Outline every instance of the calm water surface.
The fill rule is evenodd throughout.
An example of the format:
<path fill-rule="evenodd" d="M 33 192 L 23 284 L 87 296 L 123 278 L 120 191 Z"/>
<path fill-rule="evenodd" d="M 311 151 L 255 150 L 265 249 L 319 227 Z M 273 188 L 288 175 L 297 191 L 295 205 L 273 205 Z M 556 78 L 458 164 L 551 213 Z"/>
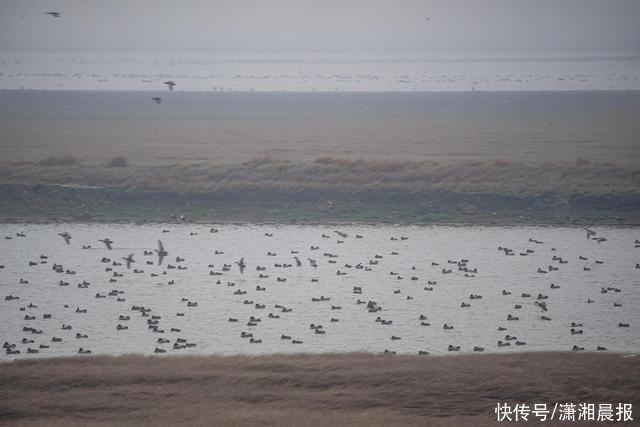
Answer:
<path fill-rule="evenodd" d="M 591 351 L 602 345 L 610 351 L 638 351 L 640 347 L 640 267 L 639 228 L 595 228 L 589 239 L 584 228 L 498 227 L 317 226 L 219 225 L 213 233 L 209 225 L 5 224 L 0 226 L 0 321 L 2 342 L 14 343 L 21 354 L 0 356 L 3 360 L 76 354 L 79 348 L 90 349 L 94 354 L 153 353 L 157 347 L 169 354 L 191 353 L 220 354 L 292 352 L 381 351 L 446 353 L 449 345 L 459 346 L 462 353 L 481 345 L 488 352 L 553 350 L 571 350 L 575 345 Z M 156 251 L 159 238 L 168 254 L 159 266 Z M 114 241 L 112 251 L 98 240 L 108 237 Z M 365 304 L 373 300 L 381 309 L 372 313 Z M 131 253 L 135 261 L 128 270 L 124 259 Z M 251 333 L 258 344 L 240 336 L 242 332 Z M 59 234 L 65 232 L 72 236 L 68 246 Z M 322 325 L 323 334 L 316 334 L 311 324 Z M 573 328 L 583 333 L 571 334 L 571 322 L 583 324 Z M 246 266 L 242 273 L 237 263 L 242 257 Z M 190 347 L 174 349 L 175 344 L 190 343 Z M 497 247 L 513 249 L 511 257 Z M 143 306 L 148 312 L 132 310 L 132 306 Z M 510 342 L 510 346 L 498 347 L 498 341 Z M 155 332 L 147 322 L 157 320 Z M 261 319 L 249 326 L 251 316 Z M 58 273 L 53 268 L 54 264 L 63 265 Z M 72 330 L 61 330 L 63 324 L 72 326 Z M 546 312 L 536 302 L 546 302 Z M 40 352 L 27 354 L 29 347 Z M 392 323 L 383 325 L 377 317 Z M 170 342 L 157 343 L 160 337 Z"/>

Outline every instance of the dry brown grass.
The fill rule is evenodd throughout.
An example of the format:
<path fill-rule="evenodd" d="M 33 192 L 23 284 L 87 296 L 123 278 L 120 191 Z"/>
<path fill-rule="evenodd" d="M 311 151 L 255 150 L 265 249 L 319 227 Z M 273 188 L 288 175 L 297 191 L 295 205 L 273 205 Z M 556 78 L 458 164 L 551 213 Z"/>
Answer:
<path fill-rule="evenodd" d="M 617 354 L 523 353 L 506 355 L 471 355 L 427 357 L 359 354 L 240 356 L 236 357 L 78 357 L 14 362 L 0 365 L 0 422 L 15 425 L 114 425 L 136 424 L 173 425 L 180 423 L 191 425 L 467 425 L 495 425 L 493 411 L 497 402 L 553 404 L 557 402 L 632 403 L 636 409 L 640 402 L 640 359 Z"/>

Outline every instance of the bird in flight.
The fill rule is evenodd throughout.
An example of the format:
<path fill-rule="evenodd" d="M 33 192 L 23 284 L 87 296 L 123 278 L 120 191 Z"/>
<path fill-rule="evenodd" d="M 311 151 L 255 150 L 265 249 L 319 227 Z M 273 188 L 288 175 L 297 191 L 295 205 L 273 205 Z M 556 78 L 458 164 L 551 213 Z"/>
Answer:
<path fill-rule="evenodd" d="M 244 269 L 245 269 L 246 265 L 244 261 L 244 258 L 242 258 L 238 261 L 236 261 L 236 263 L 238 266 L 240 270 L 240 273 L 243 273 Z"/>
<path fill-rule="evenodd" d="M 70 244 L 71 236 L 68 232 L 64 232 L 62 233 L 58 233 L 65 241 L 68 246 Z"/>
<path fill-rule="evenodd" d="M 112 248 L 111 244 L 114 243 L 113 241 L 108 238 L 104 238 L 106 239 L 100 239 L 99 241 L 104 243 L 109 250 L 113 249 Z"/>
<path fill-rule="evenodd" d="M 126 261 L 127 265 L 127 269 L 131 268 L 130 267 L 131 263 L 135 262 L 133 258 L 133 253 L 132 253 L 127 256 L 129 257 L 123 257 L 122 259 Z"/>
<path fill-rule="evenodd" d="M 170 91 L 172 91 L 174 90 L 174 86 L 176 86 L 176 83 L 174 81 L 170 80 L 169 81 L 165 81 L 164 84 L 166 84 L 168 87 Z"/>
<path fill-rule="evenodd" d="M 60 12 L 46 12 L 44 13 L 53 17 L 58 18 L 62 15 L 61 14 Z"/>
<path fill-rule="evenodd" d="M 168 253 L 164 248 L 162 243 L 161 240 L 158 240 L 158 249 L 156 250 L 158 257 L 158 265 L 161 265 L 162 263 L 163 258 L 168 255 Z"/>
<path fill-rule="evenodd" d="M 161 103 L 163 99 L 160 97 L 152 97 L 154 98 L 149 98 L 158 104 L 160 104 Z"/>

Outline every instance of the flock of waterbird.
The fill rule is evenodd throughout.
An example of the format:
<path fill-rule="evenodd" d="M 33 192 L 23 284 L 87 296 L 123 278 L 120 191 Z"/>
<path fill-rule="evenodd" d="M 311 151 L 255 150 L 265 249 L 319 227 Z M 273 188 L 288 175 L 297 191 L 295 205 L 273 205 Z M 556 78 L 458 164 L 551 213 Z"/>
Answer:
<path fill-rule="evenodd" d="M 339 277 L 357 271 L 365 272 L 385 267 L 385 255 L 377 254 L 356 264 L 344 263 L 339 267 L 339 254 L 324 252 L 321 257 L 308 257 L 304 263 L 298 251 L 292 250 L 283 257 L 268 249 L 266 256 L 275 260 L 273 266 L 255 264 L 255 290 L 242 289 L 232 281 L 222 282 L 233 268 L 242 274 L 251 264 L 242 257 L 235 261 L 235 266 L 225 263 L 216 270 L 214 263 L 207 266 L 212 285 L 225 285 L 248 306 L 253 306 L 255 312 L 246 319 L 228 316 L 228 323 L 246 323 L 246 328 L 240 334 L 240 339 L 245 339 L 252 344 L 261 344 L 260 327 L 267 321 L 274 321 L 282 316 L 295 316 L 294 308 L 285 301 L 269 306 L 260 302 L 260 297 L 268 293 L 269 287 L 265 283 L 285 284 L 287 277 L 281 270 L 310 268 L 309 280 L 322 290 L 320 279 L 312 273 L 323 262 L 336 269 L 335 275 Z M 23 318 L 22 331 L 25 336 L 18 342 L 4 341 L 4 349 L 7 355 L 34 354 L 44 352 L 64 340 L 56 330 L 64 331 L 79 330 L 64 338 L 78 341 L 77 354 L 88 354 L 93 351 L 80 343 L 89 336 L 80 325 L 66 324 L 48 326 L 46 332 L 32 325 L 34 320 L 52 322 L 52 316 L 47 307 L 41 307 L 16 295 L 4 295 L 5 305 L 19 312 Z M 144 269 L 135 267 L 140 264 L 157 267 L 149 276 L 168 279 L 173 271 L 187 270 L 186 256 L 176 256 L 173 263 L 163 264 L 163 260 L 171 254 L 158 238 L 156 250 L 143 250 L 144 261 L 139 261 L 134 253 L 120 259 L 104 256 L 96 260 L 104 265 L 105 272 L 111 275 L 106 285 L 93 284 L 85 279 L 76 284 L 78 289 L 99 288 L 95 295 L 96 299 L 118 304 L 126 303 L 126 289 L 113 289 L 119 278 L 127 274 L 145 274 Z M 155 348 L 148 350 L 158 354 L 197 346 L 183 336 L 189 332 L 166 324 L 172 322 L 147 307 L 133 304 L 127 314 L 119 314 L 114 325 L 115 331 L 126 331 L 133 315 L 145 321 L 149 331 L 158 335 Z M 525 340 L 510 333 L 507 325 L 520 320 L 517 311 L 526 303 L 531 304 L 539 310 L 539 321 L 546 322 L 552 320 L 547 313 L 553 290 L 561 286 L 551 282 L 548 294 L 521 293 L 519 301 L 496 330 L 505 333 L 504 338 L 496 341 L 496 349 L 511 346 L 522 347 L 528 345 Z M 366 279 L 363 283 L 355 283 L 346 291 L 352 294 L 353 309 L 359 307 L 370 314 L 370 321 L 382 326 L 394 324 L 388 312 L 377 300 L 367 297 Z M 439 263 L 431 260 L 429 267 L 442 277 L 441 281 L 446 283 L 447 275 L 458 274 L 471 279 L 479 274 L 478 267 L 472 267 L 469 259 L 462 258 Z M 402 289 L 394 285 L 405 279 L 418 283 L 426 293 L 443 288 L 437 280 L 420 278 L 416 266 L 412 266 L 410 277 L 394 270 L 389 272 L 391 286 L 387 291 L 402 295 Z M 361 234 L 350 235 L 337 229 L 333 235 L 322 233 L 319 241 L 311 244 L 307 253 L 321 253 L 322 240 L 335 238 L 338 245 L 348 239 L 365 239 Z M 53 262 L 51 268 L 55 275 L 65 278 L 50 286 L 71 287 L 70 277 L 77 277 L 77 271 L 65 267 L 62 263 Z M 537 268 L 537 274 L 549 274 L 571 261 L 557 254 L 555 248 L 545 248 L 551 252 L 548 266 Z M 528 243 L 532 248 L 521 251 L 502 246 L 496 249 L 505 256 L 528 256 L 535 253 L 538 245 L 544 246 L 543 242 L 529 237 Z M 331 313 L 337 313 L 327 320 L 332 324 L 340 321 L 341 306 L 332 304 L 331 297 L 308 295 L 312 303 L 331 304 Z M 37 259 L 28 261 L 28 268 L 47 268 L 55 254 L 40 254 Z M 459 310 L 464 310 L 485 297 L 494 298 L 499 296 L 471 293 L 466 300 L 460 302 Z M 415 313 L 415 321 L 422 327 L 438 327 L 436 321 L 423 313 Z M 567 333 L 571 335 L 583 335 L 585 321 L 567 323 Z M 308 326 L 312 336 L 322 336 L 330 331 L 320 323 L 313 322 Z M 311 337 L 296 337 L 283 330 L 280 339 L 296 345 Z M 115 243 L 111 238 L 96 239 L 104 246 L 103 252 L 112 253 Z M 74 246 L 73 236 L 66 231 L 59 233 L 62 245 Z M 608 240 L 587 228 L 587 239 L 598 244 Z M 440 326 L 445 331 L 454 329 L 456 314 L 452 311 L 449 319 Z M 64 304 L 65 309 L 79 315 L 87 315 L 87 309 Z M 600 293 L 616 295 L 621 292 L 621 288 L 608 286 L 600 288 Z M 198 302 L 183 297 L 180 302 L 188 308 L 198 308 Z M 483 352 L 484 346 L 465 346 L 464 351 Z M 451 343 L 446 350 L 452 352 L 461 351 L 462 345 Z M 7 235 L 6 240 L 28 237 L 25 232 L 16 232 L 15 236 Z M 391 241 L 409 240 L 407 236 L 390 237 Z M 18 286 L 31 286 L 28 280 L 21 278 Z M 618 322 L 618 328 L 633 327 L 627 322 Z M 613 298 L 612 307 L 621 307 L 623 303 Z M 402 336 L 390 335 L 390 342 L 401 340 Z M 500 296 L 511 296 L 511 290 L 503 289 Z M 586 350 L 583 346 L 573 345 L 572 351 Z M 222 250 L 210 250 L 213 256 L 223 254 Z M 92 249 L 90 242 L 85 242 L 81 249 Z M 166 285 L 176 285 L 176 278 L 171 278 Z M 418 355 L 429 355 L 429 350 L 419 350 Z M 603 346 L 599 345 L 591 350 L 608 350 Z M 635 240 L 634 247 L 640 249 L 640 240 Z M 185 313 L 181 310 L 174 315 L 181 318 Z M 219 229 L 211 228 L 208 233 L 216 234 Z M 395 354 L 395 350 L 385 349 L 385 353 Z M 587 257 L 580 255 L 578 261 L 586 261 Z M 273 233 L 266 232 L 264 236 L 273 238 Z M 583 303 L 592 304 L 594 300 L 589 298 Z M 390 256 L 399 255 L 398 251 L 391 251 Z M 595 264 L 604 264 L 602 260 L 595 260 Z M 189 231 L 190 236 L 196 236 L 197 232 Z M 412 300 L 413 296 L 405 295 L 406 300 Z M 584 265 L 583 271 L 589 271 L 590 267 Z M 270 311 L 267 316 L 261 316 L 266 311 Z M 640 270 L 640 263 L 634 266 Z"/>
<path fill-rule="evenodd" d="M 261 315 L 267 308 L 267 304 L 258 302 L 260 295 L 270 292 L 264 281 L 273 280 L 272 273 L 293 268 L 310 268 L 312 272 L 322 262 L 335 265 L 335 276 L 343 276 L 354 271 L 370 271 L 384 267 L 384 255 L 379 254 L 356 264 L 344 263 L 338 268 L 339 254 L 324 252 L 322 257 L 308 257 L 304 263 L 295 249 L 284 257 L 280 256 L 272 266 L 256 264 L 257 281 L 254 290 L 241 289 L 234 281 L 226 281 L 226 287 L 233 288 L 233 295 L 244 296 L 242 304 L 254 307 L 255 313 L 244 319 L 229 317 L 227 322 L 236 323 L 245 322 L 246 328 L 240 334 L 240 339 L 245 339 L 252 344 L 261 344 L 260 327 L 266 321 L 274 321 L 295 311 L 285 302 L 273 304 L 267 317 Z M 5 302 L 13 302 L 23 318 L 22 330 L 24 337 L 18 342 L 5 341 L 3 347 L 7 355 L 35 354 L 46 351 L 66 339 L 75 339 L 80 343 L 89 336 L 82 328 L 72 324 L 52 325 L 46 332 L 32 325 L 35 320 L 52 321 L 52 315 L 46 309 L 12 294 L 4 296 Z M 194 347 L 198 345 L 183 337 L 181 328 L 162 325 L 171 321 L 142 305 L 130 306 L 130 314 L 118 314 L 114 330 L 126 331 L 133 315 L 142 318 L 151 333 L 158 334 L 154 353 L 164 353 Z M 382 326 L 394 324 L 382 304 L 372 298 L 366 298 L 367 288 L 366 281 L 353 283 L 350 291 L 354 296 L 353 305 L 371 313 L 371 321 Z M 133 252 L 118 258 L 103 256 L 98 260 L 111 275 L 106 286 L 114 286 L 125 274 L 144 274 L 144 270 L 136 266 L 142 263 Z M 144 265 L 154 265 L 162 270 L 149 273 L 153 277 L 169 277 L 174 270 L 187 270 L 186 257 L 176 256 L 175 263 L 163 264 L 163 260 L 170 255 L 159 238 L 156 249 L 143 251 Z M 442 262 L 431 261 L 430 265 L 446 280 L 447 275 L 455 273 L 471 278 L 478 274 L 478 267 L 472 267 L 469 259 L 461 258 Z M 504 337 L 496 342 L 496 348 L 528 345 L 525 340 L 509 333 L 508 323 L 520 321 L 516 311 L 522 308 L 523 302 L 513 305 L 514 312 L 505 317 L 505 324 L 497 326 L 498 331 L 505 333 Z M 528 301 L 540 311 L 539 321 L 552 321 L 547 313 L 553 290 L 561 287 L 557 284 L 549 283 L 550 294 L 520 293 L 521 301 Z M 86 278 L 75 285 L 79 289 L 100 288 L 94 297 L 119 304 L 126 303 L 126 289 L 112 289 L 106 293 L 104 286 L 94 285 Z M 224 276 L 236 267 L 241 275 L 251 264 L 241 256 L 234 264 L 225 264 L 217 272 L 213 263 L 208 265 L 208 274 L 216 285 L 223 285 Z M 549 274 L 570 261 L 557 254 L 554 248 L 550 248 L 551 255 L 548 266 L 537 268 L 537 274 Z M 322 233 L 319 242 L 310 245 L 310 251 L 321 252 L 322 239 L 336 238 L 338 244 L 349 238 L 364 239 L 362 235 L 351 236 L 337 229 L 334 235 Z M 437 280 L 420 278 L 414 265 L 411 275 L 407 277 L 410 281 L 425 282 L 422 288 L 425 292 L 431 292 L 440 287 Z M 62 277 L 76 277 L 78 272 L 54 261 L 51 271 Z M 28 268 L 41 268 L 48 265 L 55 254 L 40 254 L 37 260 L 28 260 Z M 531 248 L 518 252 L 511 248 L 500 246 L 497 250 L 507 256 L 529 256 L 537 251 Z M 315 321 L 308 326 L 311 336 L 325 336 L 330 329 Z M 332 312 L 341 313 L 342 307 L 331 303 L 331 297 L 321 296 L 309 296 L 312 303 L 330 303 Z M 585 322 L 572 322 L 566 326 L 569 335 L 583 335 Z M 486 295 L 471 293 L 467 300 L 461 301 L 459 308 L 463 311 Z M 422 327 L 438 326 L 424 313 L 416 313 L 415 321 Z M 303 344 L 303 337 L 296 337 L 284 330 L 279 339 L 296 344 Z M 606 239 L 587 227 L 586 238 L 596 243 L 605 243 Z M 102 243 L 106 251 L 112 251 L 116 242 L 106 237 L 95 241 Z M 74 243 L 72 235 L 66 231 L 58 233 L 63 243 L 70 246 Z M 601 294 L 616 294 L 622 291 L 617 287 L 606 286 L 601 288 Z M 198 308 L 198 302 L 183 297 L 180 302 L 188 308 Z M 88 309 L 79 307 L 73 308 L 66 303 L 65 307 L 79 315 L 87 315 Z M 406 277 L 396 271 L 390 271 L 389 276 L 396 283 Z M 53 331 L 73 331 L 75 326 L 80 331 L 63 338 Z M 455 329 L 454 321 L 446 320 L 441 326 L 444 331 Z M 461 351 L 462 345 L 452 343 L 447 346 L 447 352 Z M 485 346 L 472 345 L 464 351 L 484 352 Z M 77 354 L 89 354 L 93 351 L 78 344 Z M 286 283 L 286 275 L 276 273 L 275 283 Z M 6 240 L 28 237 L 23 231 L 13 236 L 5 236 Z M 172 80 L 162 82 L 172 92 L 177 84 Z M 70 280 L 60 279 L 55 286 L 71 286 Z M 535 247 L 544 243 L 530 237 L 528 243 Z M 53 18 L 61 18 L 61 12 L 44 12 Z M 328 319 L 330 323 L 340 322 L 340 316 L 336 314 Z M 629 328 L 633 326 L 626 322 L 618 322 L 618 328 Z M 158 104 L 163 102 L 163 97 L 155 96 L 149 99 Z M 390 342 L 401 340 L 402 336 L 390 335 Z M 503 289 L 500 296 L 511 296 L 511 290 Z M 29 286 L 29 281 L 21 278 L 18 285 Z M 572 350 L 581 352 L 585 347 L 573 345 Z M 311 274 L 310 281 L 318 284 L 320 279 Z M 408 236 L 398 236 L 390 240 L 408 240 Z M 91 242 L 85 242 L 81 249 L 91 249 Z M 613 307 L 623 306 L 621 301 L 612 301 Z M 176 279 L 167 280 L 167 285 L 176 285 Z M 185 312 L 176 312 L 175 317 L 185 317 Z M 603 345 L 588 350 L 607 350 Z M 266 256 L 279 257 L 269 249 Z M 640 248 L 640 241 L 635 239 L 634 248 Z M 395 294 L 403 294 L 401 289 L 390 290 Z M 417 354 L 426 355 L 430 351 L 420 350 Z M 385 349 L 385 353 L 395 354 L 395 350 Z M 583 303 L 592 304 L 594 300 L 589 298 Z M 209 233 L 217 233 L 218 229 L 210 228 Z M 395 251 L 391 251 L 389 256 L 400 255 Z M 216 256 L 222 253 L 216 250 L 211 253 Z M 579 261 L 587 261 L 586 257 L 580 256 Z M 407 301 L 414 298 L 410 295 L 405 295 Z M 603 264 L 602 260 L 595 260 L 595 264 Z M 584 272 L 591 268 L 584 265 Z M 640 263 L 634 266 L 640 270 Z M 455 313 L 450 315 L 455 321 Z"/>

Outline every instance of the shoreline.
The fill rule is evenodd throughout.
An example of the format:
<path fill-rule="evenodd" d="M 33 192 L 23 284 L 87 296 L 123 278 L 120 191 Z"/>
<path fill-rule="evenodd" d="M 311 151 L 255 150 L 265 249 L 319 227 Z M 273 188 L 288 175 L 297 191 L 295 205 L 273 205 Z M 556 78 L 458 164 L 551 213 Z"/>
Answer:
<path fill-rule="evenodd" d="M 640 359 L 619 354 L 561 352 L 486 354 L 428 356 L 380 355 L 362 353 L 247 356 L 188 356 L 170 357 L 118 356 L 83 356 L 19 361 L 0 365 L 0 420 L 4 425 L 111 425 L 115 424 L 194 425 L 396 425 L 481 426 L 498 425 L 494 411 L 497 403 L 519 404 L 592 403 L 630 403 L 635 407 L 640 404 Z M 550 425 L 565 425 L 556 419 Z"/>
<path fill-rule="evenodd" d="M 594 88 L 584 89 L 552 89 L 529 89 L 525 90 L 515 89 L 493 89 L 487 90 L 479 89 L 471 90 L 467 89 L 453 90 L 382 90 L 309 90 L 305 91 L 287 90 L 231 90 L 227 91 L 205 90 L 176 90 L 170 93 L 175 94 L 194 94 L 194 93 L 227 95 L 242 94 L 247 94 L 314 95 L 338 95 L 360 94 L 364 95 L 389 94 L 393 95 L 414 94 L 418 95 L 429 94 L 496 94 L 515 93 L 523 95 L 541 93 L 565 93 L 569 94 L 578 93 L 605 93 L 609 92 L 616 93 L 640 93 L 640 88 L 625 88 L 615 89 L 611 88 L 599 89 Z M 165 88 L 145 89 L 112 89 L 96 87 L 89 89 L 47 88 L 0 88 L 0 95 L 5 92 L 17 92 L 21 93 L 30 92 L 58 92 L 79 93 L 94 92 L 103 93 L 107 92 L 116 93 L 150 93 L 167 92 Z"/>
<path fill-rule="evenodd" d="M 435 212 L 426 212 L 402 204 L 368 206 L 363 208 L 360 204 L 346 204 L 329 212 L 322 212 L 315 204 L 287 202 L 280 206 L 264 206 L 259 203 L 253 205 L 199 206 L 186 207 L 169 204 L 152 206 L 139 203 L 115 204 L 99 207 L 88 207 L 82 203 L 72 204 L 65 200 L 50 201 L 37 203 L 9 201 L 0 197 L 0 223 L 78 223 L 97 224 L 102 223 L 157 224 L 193 224 L 197 225 L 214 224 L 271 224 L 276 225 L 291 224 L 312 226 L 316 225 L 423 226 L 475 226 L 498 227 L 534 226 L 543 227 L 583 227 L 596 226 L 619 227 L 640 227 L 640 211 L 619 210 L 585 211 L 558 214 L 553 212 L 521 210 L 511 211 L 502 211 L 497 215 L 487 212 L 466 213 L 463 209 L 452 208 Z"/>
<path fill-rule="evenodd" d="M 59 224 L 83 224 L 88 225 L 97 224 L 152 225 L 175 225 L 216 226 L 237 226 L 250 225 L 273 226 L 293 225 L 302 226 L 348 226 L 361 227 L 368 226 L 373 227 L 377 226 L 424 227 L 481 227 L 492 228 L 526 227 L 543 228 L 547 227 L 556 228 L 563 228 L 568 227 L 573 228 L 591 226 L 595 226 L 620 229 L 640 227 L 640 222 L 635 223 L 609 223 L 605 222 L 597 223 L 590 222 L 578 223 L 539 223 L 535 222 L 505 223 L 501 224 L 495 223 L 471 222 L 400 222 L 382 221 L 378 222 L 372 221 L 333 221 L 325 220 L 313 222 L 309 221 L 277 220 L 237 220 L 227 219 L 178 221 L 174 220 L 146 219 L 125 219 L 121 218 L 92 220 L 72 218 L 41 218 L 37 219 L 21 218 L 8 218 L 0 217 L 0 224 L 38 224 L 42 225 Z"/>

